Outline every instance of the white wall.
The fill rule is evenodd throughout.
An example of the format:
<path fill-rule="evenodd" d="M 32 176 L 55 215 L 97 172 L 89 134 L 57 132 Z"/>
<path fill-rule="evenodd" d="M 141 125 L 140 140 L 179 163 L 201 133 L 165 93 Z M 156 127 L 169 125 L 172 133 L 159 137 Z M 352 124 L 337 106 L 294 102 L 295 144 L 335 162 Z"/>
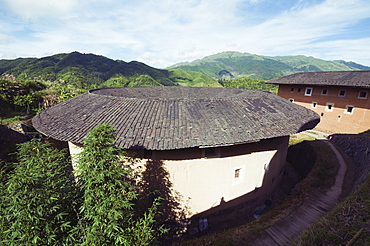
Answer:
<path fill-rule="evenodd" d="M 289 136 L 278 138 L 265 140 L 255 143 L 226 147 L 216 148 L 220 155 L 215 158 L 206 158 L 201 156 L 205 151 L 197 148 L 172 151 L 153 151 L 152 156 L 164 163 L 164 168 L 169 172 L 169 179 L 173 186 L 172 188 L 182 196 L 182 204 L 186 205 L 190 216 L 207 210 L 220 205 L 221 201 L 227 202 L 247 194 L 254 190 L 263 186 L 263 192 L 258 196 L 264 196 L 273 190 L 275 186 L 279 181 L 282 175 L 282 171 L 285 163 Z M 72 157 L 83 149 L 71 143 L 69 143 L 70 152 Z M 136 165 L 144 166 L 148 159 L 144 159 Z M 239 178 L 235 178 L 235 170 L 240 168 Z"/>
<path fill-rule="evenodd" d="M 83 148 L 77 145 L 72 143 L 73 142 L 68 142 L 69 150 L 71 157 L 72 161 L 72 165 L 74 169 L 76 169 L 77 163 L 77 154 L 79 154 L 83 149 Z"/>
<path fill-rule="evenodd" d="M 265 172 L 264 165 L 268 166 L 270 161 L 277 151 L 268 151 L 248 154 L 240 156 L 236 156 L 223 158 L 217 158 L 176 161 L 164 161 L 165 166 L 170 174 L 170 180 L 173 184 L 173 189 L 177 191 L 183 196 L 184 200 L 188 200 L 188 204 L 191 214 L 196 214 L 204 211 L 219 205 L 222 199 L 227 202 L 250 192 L 262 186 L 264 176 Z M 239 178 L 235 178 L 235 169 L 240 169 Z"/>

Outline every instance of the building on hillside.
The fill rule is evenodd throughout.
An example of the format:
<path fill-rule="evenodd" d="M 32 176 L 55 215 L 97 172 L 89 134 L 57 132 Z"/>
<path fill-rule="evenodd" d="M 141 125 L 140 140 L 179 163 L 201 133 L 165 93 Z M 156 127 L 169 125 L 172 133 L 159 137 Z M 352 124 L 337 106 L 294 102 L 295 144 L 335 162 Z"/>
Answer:
<path fill-rule="evenodd" d="M 370 99 L 369 95 L 370 89 L 370 71 L 333 71 L 331 72 L 314 72 L 298 73 L 265 82 L 267 83 L 279 85 L 278 95 L 288 100 L 297 104 L 313 110 L 321 116 L 321 120 L 316 129 L 331 133 L 358 133 L 370 129 Z"/>
<path fill-rule="evenodd" d="M 54 139 L 68 142 L 72 154 L 82 146 L 83 141 L 89 130 L 100 124 L 109 123 L 116 128 L 115 146 L 143 154 L 143 166 L 153 163 L 161 163 L 168 174 L 172 189 L 182 196 L 181 202 L 186 205 L 190 215 L 205 213 L 215 208 L 222 209 L 247 202 L 246 198 L 261 202 L 272 192 L 282 177 L 288 146 L 289 135 L 315 127 L 319 121 L 319 116 L 311 110 L 291 103 L 282 98 L 268 92 L 241 89 L 178 87 L 138 87 L 136 88 L 109 88 L 93 90 L 47 109 L 35 116 L 32 121 L 35 128 L 41 133 Z"/>

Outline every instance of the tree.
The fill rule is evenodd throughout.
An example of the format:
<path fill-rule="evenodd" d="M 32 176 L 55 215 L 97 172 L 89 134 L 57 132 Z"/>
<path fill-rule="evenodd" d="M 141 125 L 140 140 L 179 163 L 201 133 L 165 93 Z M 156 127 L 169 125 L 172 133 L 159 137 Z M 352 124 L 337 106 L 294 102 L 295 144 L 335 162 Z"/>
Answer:
<path fill-rule="evenodd" d="M 30 141 L 19 146 L 18 153 L 18 162 L 14 167 L 14 171 L 1 177 L 0 192 L 0 243 L 7 245 L 147 245 L 164 231 L 161 226 L 156 232 L 153 228 L 159 204 L 159 199 L 155 200 L 150 208 L 142 213 L 134 206 L 138 193 L 132 173 L 130 160 L 122 156 L 122 151 L 112 146 L 114 135 L 114 128 L 109 125 L 101 125 L 90 131 L 84 143 L 84 149 L 77 160 L 78 166 L 74 178 L 70 162 L 64 151 L 60 151 L 46 144 L 35 141 Z"/>
<path fill-rule="evenodd" d="M 10 245 L 59 245 L 72 243 L 72 238 L 69 237 L 69 231 L 71 227 L 75 226 L 77 219 L 76 214 L 73 209 L 73 202 L 77 195 L 76 188 L 73 181 L 69 178 L 72 173 L 70 168 L 70 163 L 66 157 L 66 152 L 51 148 L 50 145 L 41 143 L 34 140 L 20 145 L 18 152 L 18 163 L 14 165 L 14 169 L 2 183 L 1 196 L 0 227 L 0 242 Z"/>
<path fill-rule="evenodd" d="M 35 98 L 33 94 L 28 94 L 26 95 L 18 95 L 13 98 L 13 102 L 15 105 L 22 106 L 26 106 L 26 114 L 29 114 L 30 107 L 30 103 L 31 104 L 34 102 Z"/>
<path fill-rule="evenodd" d="M 154 240 L 156 234 L 152 229 L 155 222 L 156 209 L 159 204 L 159 200 L 155 200 L 152 206 L 142 215 L 138 217 L 135 213 L 134 202 L 138 195 L 137 188 L 135 182 L 132 178 L 132 170 L 129 162 L 122 156 L 122 151 L 112 146 L 114 138 L 114 129 L 111 125 L 104 124 L 93 129 L 86 138 L 84 142 L 84 149 L 79 156 L 77 161 L 78 165 L 76 174 L 79 185 L 83 191 L 83 202 L 81 208 L 81 219 L 84 237 L 83 245 L 147 245 Z"/>

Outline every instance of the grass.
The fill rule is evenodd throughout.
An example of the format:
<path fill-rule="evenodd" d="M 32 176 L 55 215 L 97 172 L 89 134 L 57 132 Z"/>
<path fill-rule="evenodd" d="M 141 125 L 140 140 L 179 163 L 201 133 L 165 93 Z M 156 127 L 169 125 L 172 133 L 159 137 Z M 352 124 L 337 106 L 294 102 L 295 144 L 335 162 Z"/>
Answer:
<path fill-rule="evenodd" d="M 314 141 L 309 143 L 319 155 L 311 171 L 304 180 L 299 183 L 293 190 L 291 195 L 286 198 L 282 203 L 261 216 L 261 219 L 250 222 L 238 227 L 229 229 L 223 232 L 179 242 L 174 243 L 173 245 L 189 245 L 193 246 L 222 245 L 252 245 L 259 236 L 261 232 L 265 230 L 269 227 L 288 216 L 297 208 L 302 205 L 305 200 L 311 195 L 319 191 L 324 192 L 330 188 L 334 184 L 337 171 L 339 166 L 334 153 L 327 144 L 321 141 Z"/>
<path fill-rule="evenodd" d="M 8 118 L 0 119 L 0 124 L 5 125 L 11 125 L 13 124 L 22 122 L 22 121 L 24 117 L 24 116 L 17 115 L 17 116 L 10 117 Z"/>
<path fill-rule="evenodd" d="M 335 180 L 339 167 L 338 161 L 334 153 L 329 146 L 325 143 L 321 141 L 314 141 L 310 143 L 314 149 L 316 153 L 318 158 L 317 162 L 317 166 L 316 163 L 311 172 L 312 173 L 306 180 L 307 184 L 311 187 L 317 187 L 321 190 L 326 190 L 330 188 L 334 184 Z"/>
<path fill-rule="evenodd" d="M 331 211 L 322 218 L 309 226 L 309 228 L 292 242 L 292 245 L 299 245 L 301 246 L 310 245 L 370 245 L 370 232 L 362 228 L 362 226 L 370 227 L 370 174 L 351 194 L 353 181 L 355 180 L 354 170 L 354 166 L 351 162 L 350 158 L 338 148 L 348 165 L 343 187 L 343 193 L 348 195 Z M 345 135 L 348 136 L 366 137 L 370 138 L 370 130 L 357 135 Z"/>
<path fill-rule="evenodd" d="M 360 232 L 359 237 L 353 245 L 370 245 L 370 232 L 365 230 L 361 230 L 361 225 L 370 225 L 370 175 L 352 194 L 348 196 L 334 208 L 331 212 L 327 213 L 324 217 L 314 223 L 300 236 L 293 241 L 291 245 L 302 245 L 300 246 L 309 245 L 346 245 L 353 239 L 356 234 Z"/>
<path fill-rule="evenodd" d="M 312 141 L 316 139 L 314 137 L 310 137 L 305 135 L 294 134 L 296 135 L 291 135 L 289 139 L 289 145 L 294 145 L 299 143 L 303 141 Z"/>

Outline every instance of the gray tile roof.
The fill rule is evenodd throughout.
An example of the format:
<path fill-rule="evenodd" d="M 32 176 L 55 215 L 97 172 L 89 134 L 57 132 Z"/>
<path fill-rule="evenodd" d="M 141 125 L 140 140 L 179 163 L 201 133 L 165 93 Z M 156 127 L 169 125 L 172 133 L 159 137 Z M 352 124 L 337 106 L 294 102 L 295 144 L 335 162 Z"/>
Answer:
<path fill-rule="evenodd" d="M 268 81 L 265 83 L 274 84 L 292 84 L 315 85 L 321 85 L 344 86 L 370 88 L 370 71 L 331 71 L 329 72 L 314 72 L 298 73 L 282 77 Z"/>
<path fill-rule="evenodd" d="M 88 131 L 99 124 L 108 123 L 116 127 L 116 135 L 115 146 L 127 148 L 141 147 L 150 150 L 163 150 L 213 146 L 224 146 L 288 135 L 315 127 L 319 120 L 319 115 L 310 110 L 295 104 L 268 92 L 253 90 L 218 88 L 172 87 L 139 87 L 135 88 L 113 88 L 93 90 L 47 109 L 34 117 L 32 121 L 35 128 L 40 132 L 55 139 L 77 143 L 82 143 Z"/>

